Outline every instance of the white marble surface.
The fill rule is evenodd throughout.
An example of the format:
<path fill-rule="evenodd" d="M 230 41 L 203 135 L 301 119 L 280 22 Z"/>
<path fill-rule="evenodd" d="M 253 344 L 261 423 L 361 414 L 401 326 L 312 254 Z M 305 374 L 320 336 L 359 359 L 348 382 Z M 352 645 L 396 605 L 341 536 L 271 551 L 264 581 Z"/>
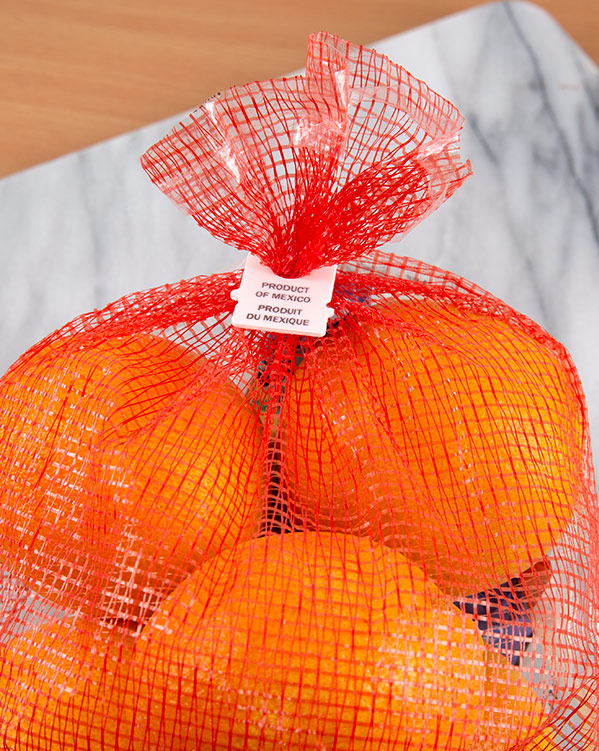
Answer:
<path fill-rule="evenodd" d="M 599 86 L 599 71 L 545 12 L 525 2 L 489 4 L 374 45 L 456 104 L 466 117 L 462 154 L 470 159 L 475 173 L 445 205 L 393 248 L 394 252 L 419 258 L 458 273 L 483 286 L 540 323 L 568 347 L 579 370 L 587 397 L 597 467 L 599 455 Z M 240 264 L 240 252 L 227 248 L 202 231 L 153 186 L 139 165 L 139 156 L 178 119 L 162 122 L 0 181 L 0 374 L 26 347 L 80 313 L 102 306 L 125 293 Z"/>

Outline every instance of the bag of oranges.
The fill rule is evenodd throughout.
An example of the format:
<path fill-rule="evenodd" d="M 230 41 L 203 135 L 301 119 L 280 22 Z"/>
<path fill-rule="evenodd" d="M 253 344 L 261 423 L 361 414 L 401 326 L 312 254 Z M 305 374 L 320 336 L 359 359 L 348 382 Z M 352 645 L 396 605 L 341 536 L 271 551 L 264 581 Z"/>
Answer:
<path fill-rule="evenodd" d="M 379 246 L 407 231 L 450 196 L 471 173 L 458 152 L 462 118 L 451 104 L 380 54 L 321 33 L 310 38 L 306 75 L 235 88 L 208 101 L 145 154 L 141 162 L 153 181 L 214 235 L 248 253 L 246 268 L 135 294 L 74 320 L 26 352 L 0 380 L 0 553 L 3 570 L 0 669 L 0 736 L 6 749 L 272 749 L 457 751 L 597 748 L 597 646 L 589 640 L 597 601 L 597 507 L 584 396 L 568 352 L 535 323 L 461 277 L 416 261 L 387 255 Z"/>

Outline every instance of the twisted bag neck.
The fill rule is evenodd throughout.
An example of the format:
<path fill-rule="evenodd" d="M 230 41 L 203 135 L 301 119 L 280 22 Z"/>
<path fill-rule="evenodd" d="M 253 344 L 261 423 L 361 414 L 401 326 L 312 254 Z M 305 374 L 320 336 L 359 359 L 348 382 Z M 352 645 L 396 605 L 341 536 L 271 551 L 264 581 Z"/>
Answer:
<path fill-rule="evenodd" d="M 216 238 L 255 255 L 279 277 L 298 278 L 317 268 L 368 256 L 380 245 L 404 234 L 449 197 L 470 174 L 470 165 L 460 161 L 459 140 L 463 119 L 455 107 L 386 56 L 323 32 L 310 36 L 305 74 L 235 87 L 208 100 L 142 156 L 142 165 L 154 183 Z"/>

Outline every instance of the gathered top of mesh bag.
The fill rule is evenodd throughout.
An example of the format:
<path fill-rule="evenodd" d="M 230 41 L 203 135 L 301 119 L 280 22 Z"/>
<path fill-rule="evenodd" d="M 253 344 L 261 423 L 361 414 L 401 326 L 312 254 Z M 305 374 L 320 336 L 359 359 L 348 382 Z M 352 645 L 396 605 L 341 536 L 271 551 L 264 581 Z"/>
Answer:
<path fill-rule="evenodd" d="M 280 277 L 296 278 L 322 266 L 346 262 L 369 254 L 378 246 L 408 231 L 450 196 L 470 174 L 470 164 L 460 161 L 459 142 L 463 119 L 455 107 L 386 56 L 323 32 L 310 36 L 305 75 L 237 86 L 208 100 L 142 156 L 142 165 L 154 183 L 213 235 L 232 246 L 251 252 Z"/>

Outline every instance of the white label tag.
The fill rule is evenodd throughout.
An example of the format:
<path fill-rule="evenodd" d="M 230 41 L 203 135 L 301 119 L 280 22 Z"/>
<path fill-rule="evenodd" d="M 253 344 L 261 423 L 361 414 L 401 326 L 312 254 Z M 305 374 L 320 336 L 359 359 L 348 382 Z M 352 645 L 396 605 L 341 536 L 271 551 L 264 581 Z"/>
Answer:
<path fill-rule="evenodd" d="M 287 279 L 276 275 L 250 253 L 247 257 L 239 289 L 232 291 L 230 296 L 238 302 L 233 313 L 232 324 L 236 327 L 280 333 L 301 334 L 316 337 L 325 336 L 327 321 L 335 313 L 327 304 L 331 300 L 336 274 L 336 265 L 318 268 L 306 276 L 293 279 Z"/>

